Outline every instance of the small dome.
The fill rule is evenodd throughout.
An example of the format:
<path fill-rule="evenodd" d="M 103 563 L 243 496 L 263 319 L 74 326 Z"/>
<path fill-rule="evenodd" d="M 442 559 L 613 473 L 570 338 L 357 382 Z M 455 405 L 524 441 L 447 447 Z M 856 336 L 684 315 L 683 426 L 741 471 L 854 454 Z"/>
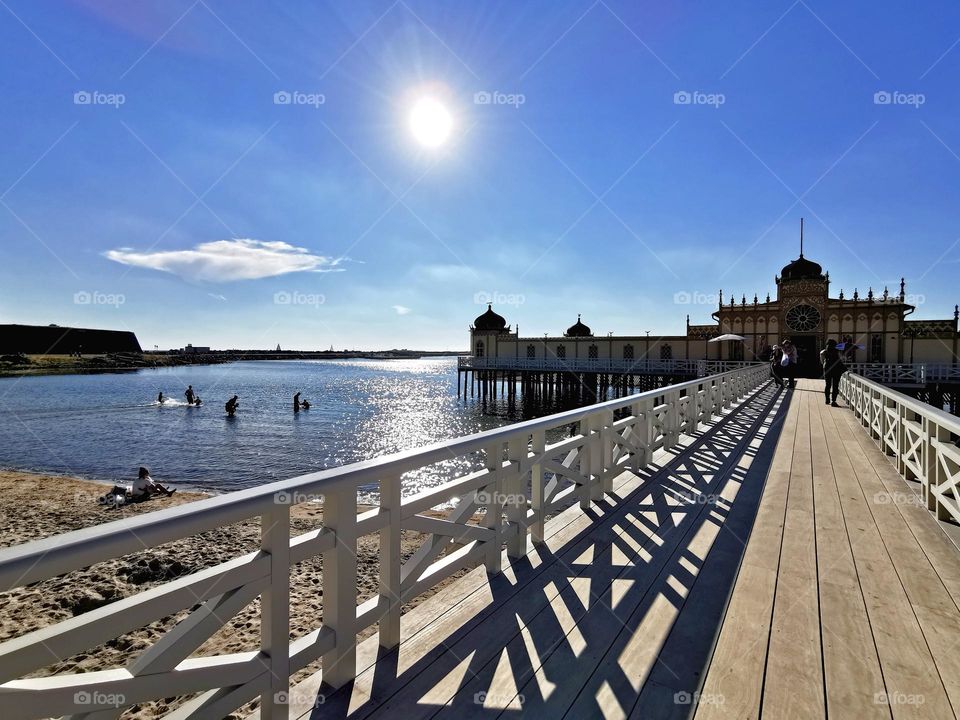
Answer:
<path fill-rule="evenodd" d="M 474 320 L 474 329 L 478 331 L 495 331 L 493 332 L 503 331 L 506 327 L 506 319 L 492 310 L 492 304 L 488 304 L 488 310 Z"/>
<path fill-rule="evenodd" d="M 578 316 L 578 321 L 565 332 L 565 337 L 585 337 L 592 336 L 592 332 L 590 328 L 581 322 L 579 313 Z"/>
<path fill-rule="evenodd" d="M 791 262 L 782 269 L 781 276 L 782 280 L 818 279 L 822 279 L 822 265 L 804 258 L 802 252 L 798 259 Z"/>

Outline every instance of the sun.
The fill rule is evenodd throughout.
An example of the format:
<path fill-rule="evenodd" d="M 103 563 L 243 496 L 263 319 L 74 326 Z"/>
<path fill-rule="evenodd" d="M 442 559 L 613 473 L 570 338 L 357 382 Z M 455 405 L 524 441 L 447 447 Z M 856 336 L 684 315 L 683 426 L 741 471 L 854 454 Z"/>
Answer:
<path fill-rule="evenodd" d="M 453 125 L 453 118 L 445 105 L 433 97 L 422 97 L 414 104 L 409 115 L 409 125 L 414 138 L 423 146 L 433 148 L 438 147 L 446 142 L 450 135 Z"/>

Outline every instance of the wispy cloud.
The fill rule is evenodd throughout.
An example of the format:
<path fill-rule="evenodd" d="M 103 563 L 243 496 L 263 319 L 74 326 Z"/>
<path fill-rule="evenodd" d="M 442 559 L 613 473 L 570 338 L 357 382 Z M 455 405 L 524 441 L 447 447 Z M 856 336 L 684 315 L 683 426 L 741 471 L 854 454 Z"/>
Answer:
<path fill-rule="evenodd" d="M 130 248 L 121 248 L 107 251 L 104 255 L 109 259 L 126 265 L 168 272 L 190 280 L 214 282 L 227 282 L 265 278 L 303 271 L 324 272 L 343 271 L 338 265 L 344 260 L 314 254 L 305 248 L 294 246 L 284 242 L 274 242 L 249 239 L 232 239 L 201 243 L 192 249 L 155 251 L 140 251 Z"/>
<path fill-rule="evenodd" d="M 412 312 L 411 308 L 405 306 L 399 305 L 393 305 L 392 307 L 398 315 L 407 315 Z"/>
<path fill-rule="evenodd" d="M 216 300 L 224 302 L 228 299 L 223 295 L 214 293 L 208 293 L 208 296 Z"/>

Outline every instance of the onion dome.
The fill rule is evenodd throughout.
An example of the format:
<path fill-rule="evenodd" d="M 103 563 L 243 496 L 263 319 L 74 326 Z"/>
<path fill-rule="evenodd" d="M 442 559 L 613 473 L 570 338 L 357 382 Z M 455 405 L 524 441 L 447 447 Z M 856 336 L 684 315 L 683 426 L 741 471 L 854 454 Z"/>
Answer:
<path fill-rule="evenodd" d="M 492 310 L 492 304 L 488 304 L 488 310 L 474 320 L 474 329 L 477 331 L 485 331 L 496 332 L 503 331 L 506 327 L 506 319 Z"/>
<path fill-rule="evenodd" d="M 786 281 L 806 279 L 823 279 L 822 266 L 817 263 L 804 258 L 802 252 L 798 259 L 794 260 L 784 267 L 781 273 L 781 279 Z"/>
<path fill-rule="evenodd" d="M 567 337 L 587 337 L 592 336 L 592 332 L 590 328 L 581 322 L 580 318 L 580 314 L 578 314 L 578 319 L 576 323 L 567 330 L 564 334 Z"/>

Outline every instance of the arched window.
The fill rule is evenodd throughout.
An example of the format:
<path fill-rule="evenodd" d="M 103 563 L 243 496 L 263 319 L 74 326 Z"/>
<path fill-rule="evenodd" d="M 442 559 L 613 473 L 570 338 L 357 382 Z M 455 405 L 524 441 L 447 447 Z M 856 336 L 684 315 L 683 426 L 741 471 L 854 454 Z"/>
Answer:
<path fill-rule="evenodd" d="M 664 360 L 668 360 L 672 359 L 672 346 L 669 344 L 665 344 L 660 347 L 660 359 Z"/>
<path fill-rule="evenodd" d="M 536 350 L 534 345 L 531 344 L 527 346 L 526 353 L 527 358 L 536 358 Z"/>
<path fill-rule="evenodd" d="M 597 345 L 593 344 L 588 347 L 588 359 L 598 359 L 598 349 Z"/>
<path fill-rule="evenodd" d="M 870 347 L 870 355 L 869 362 L 883 362 L 883 338 L 881 334 L 875 334 L 871 336 Z"/>
<path fill-rule="evenodd" d="M 557 358 L 562 359 L 566 358 L 566 348 L 562 344 L 557 346 L 556 354 Z"/>
<path fill-rule="evenodd" d="M 475 357 L 484 357 L 484 342 L 481 340 L 476 342 L 476 346 Z"/>
<path fill-rule="evenodd" d="M 634 360 L 634 346 L 631 344 L 626 344 L 623 349 L 623 358 L 626 360 Z"/>

